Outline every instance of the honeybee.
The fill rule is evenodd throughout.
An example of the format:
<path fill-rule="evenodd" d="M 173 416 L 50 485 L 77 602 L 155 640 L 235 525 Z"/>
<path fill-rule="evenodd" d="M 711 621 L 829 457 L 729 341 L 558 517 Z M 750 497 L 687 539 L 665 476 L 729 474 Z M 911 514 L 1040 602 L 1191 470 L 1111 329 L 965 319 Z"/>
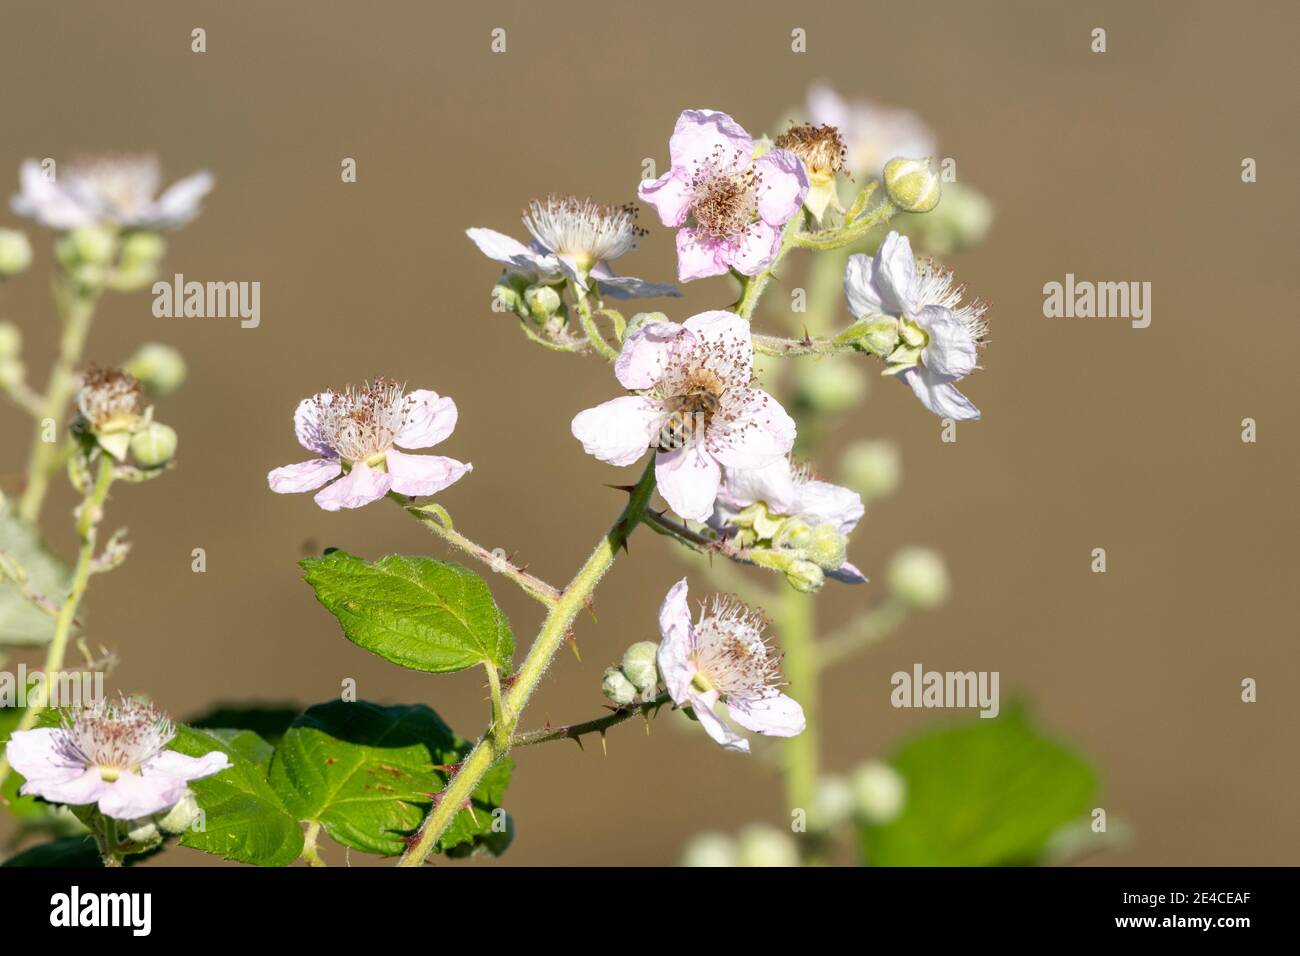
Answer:
<path fill-rule="evenodd" d="M 676 450 L 703 436 L 706 424 L 718 407 L 722 396 L 701 389 L 685 396 L 677 409 L 668 416 L 661 428 L 658 449 L 666 451 Z"/>

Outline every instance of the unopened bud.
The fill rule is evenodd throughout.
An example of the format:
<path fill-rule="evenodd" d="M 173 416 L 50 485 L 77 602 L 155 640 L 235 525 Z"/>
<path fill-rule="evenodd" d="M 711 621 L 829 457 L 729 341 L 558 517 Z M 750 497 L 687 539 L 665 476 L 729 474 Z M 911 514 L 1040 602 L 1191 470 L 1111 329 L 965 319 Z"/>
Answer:
<path fill-rule="evenodd" d="M 682 858 L 682 865 L 688 867 L 733 867 L 737 865 L 737 853 L 735 841 L 723 834 L 705 833 L 692 838 L 685 847 Z"/>
<path fill-rule="evenodd" d="M 806 548 L 806 553 L 811 560 L 825 570 L 835 570 L 841 567 L 847 558 L 847 536 L 841 534 L 835 526 L 828 523 L 821 523 L 811 529 L 810 541 Z"/>
<path fill-rule="evenodd" d="M 624 654 L 621 667 L 622 672 L 629 682 L 640 692 L 646 693 L 654 689 L 658 682 L 658 673 L 657 660 L 658 644 L 649 640 L 632 644 Z"/>
<path fill-rule="evenodd" d="M 611 667 L 604 672 L 602 684 L 602 693 L 614 704 L 621 707 L 631 704 L 637 697 L 637 689 L 619 668 Z"/>
<path fill-rule="evenodd" d="M 798 591 L 806 593 L 816 592 L 822 588 L 825 578 L 823 569 L 816 564 L 805 560 L 795 560 L 786 570 L 786 576 L 788 583 Z"/>
<path fill-rule="evenodd" d="M 178 835 L 187 831 L 198 817 L 200 811 L 195 798 L 192 792 L 188 792 L 169 810 L 155 817 L 158 828 L 164 833 L 171 835 Z"/>
<path fill-rule="evenodd" d="M 30 243 L 25 233 L 16 230 L 0 229 L 0 279 L 16 276 L 27 269 L 32 259 L 32 251 Z"/>
<path fill-rule="evenodd" d="M 124 370 L 138 379 L 145 390 L 152 395 L 166 395 L 176 390 L 184 382 L 187 372 L 186 364 L 180 352 L 171 346 L 158 343 L 147 343 L 139 348 L 124 366 Z"/>
<path fill-rule="evenodd" d="M 528 308 L 534 317 L 540 320 L 545 320 L 557 314 L 562 306 L 562 300 L 560 294 L 554 287 L 547 285 L 535 285 L 530 287 L 525 291 L 524 298 Z"/>
<path fill-rule="evenodd" d="M 105 227 L 94 225 L 76 228 L 67 237 L 70 242 L 70 252 L 78 262 L 104 267 L 112 262 L 116 254 L 118 243 L 116 233 Z"/>
<path fill-rule="evenodd" d="M 131 437 L 130 442 L 131 454 L 139 465 L 145 468 L 154 468 L 162 466 L 173 459 L 177 448 L 178 436 L 174 429 L 157 422 L 151 422 Z"/>
<path fill-rule="evenodd" d="M 901 474 L 901 459 L 898 449 L 893 443 L 883 440 L 868 440 L 854 443 L 846 450 L 842 460 L 841 471 L 845 481 L 867 499 L 883 497 L 892 493 L 897 487 Z"/>
<path fill-rule="evenodd" d="M 799 855 L 793 839 L 789 834 L 775 828 L 764 825 L 754 825 L 747 828 L 739 834 L 737 842 L 737 864 L 746 867 L 793 867 L 799 865 Z"/>
<path fill-rule="evenodd" d="M 853 793 L 855 806 L 860 817 L 867 822 L 881 824 L 890 822 L 900 814 L 904 806 L 906 794 L 906 783 L 900 774 L 890 766 L 878 761 L 870 761 L 857 768 L 852 775 L 850 783 Z"/>
<path fill-rule="evenodd" d="M 850 784 L 845 778 L 837 776 L 829 776 L 818 779 L 814 797 L 814 805 L 808 821 L 811 826 L 820 830 L 833 829 L 846 821 L 853 815 L 855 808 L 854 792 Z"/>
<path fill-rule="evenodd" d="M 885 165 L 883 173 L 884 184 L 890 200 L 900 209 L 907 212 L 920 213 L 929 212 L 939 203 L 941 192 L 939 177 L 932 169 L 929 160 L 894 158 Z"/>
<path fill-rule="evenodd" d="M 925 609 L 936 607 L 946 599 L 949 589 L 949 580 L 944 562 L 936 552 L 924 548 L 912 547 L 903 549 L 895 555 L 889 566 L 888 577 L 889 585 L 895 596 L 910 606 Z"/>
<path fill-rule="evenodd" d="M 11 359 L 17 359 L 21 353 L 22 338 L 20 329 L 12 322 L 5 321 L 0 323 L 0 360 Z"/>
<path fill-rule="evenodd" d="M 120 265 L 124 270 L 145 265 L 152 270 L 166 253 L 167 243 L 158 233 L 148 232 L 134 232 L 123 238 L 120 255 Z"/>

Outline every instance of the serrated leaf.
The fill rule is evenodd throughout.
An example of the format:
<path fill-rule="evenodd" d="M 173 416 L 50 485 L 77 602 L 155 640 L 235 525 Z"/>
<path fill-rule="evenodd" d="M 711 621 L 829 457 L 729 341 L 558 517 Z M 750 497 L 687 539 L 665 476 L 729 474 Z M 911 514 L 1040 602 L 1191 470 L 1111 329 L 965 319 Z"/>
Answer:
<path fill-rule="evenodd" d="M 12 514 L 7 507 L 0 507 L 0 551 L 23 567 L 31 589 L 53 601 L 61 601 L 70 587 L 71 571 L 60 559 L 45 548 L 37 532 Z M 42 645 L 49 642 L 54 633 L 54 619 L 31 604 L 10 581 L 0 579 L 0 646 Z"/>
<path fill-rule="evenodd" d="M 907 790 L 903 812 L 890 824 L 865 827 L 861 836 L 866 863 L 882 866 L 972 866 L 1033 864 L 1040 858 L 1051 837 L 1064 825 L 1083 816 L 1090 807 L 1096 779 L 1091 768 L 1070 749 L 1037 733 L 1019 706 L 1011 706 L 996 718 L 981 718 L 914 737 L 897 751 L 890 763 L 904 778 Z"/>
<path fill-rule="evenodd" d="M 405 849 L 405 837 L 418 827 L 435 795 L 446 786 L 447 773 L 434 767 L 457 763 L 469 749 L 469 743 L 455 735 L 433 710 L 422 705 L 386 707 L 370 703 L 336 701 L 312 707 L 289 728 L 276 751 L 268 777 L 286 806 L 300 821 L 321 823 L 334 840 L 351 848 L 382 855 L 397 855 Z M 503 848 L 500 834 L 492 833 L 493 814 L 510 779 L 511 764 L 504 760 L 488 773 L 473 795 L 474 814 L 464 811 L 457 815 L 441 842 L 441 850 L 461 845 L 472 851 L 477 839 L 492 837 L 490 849 Z"/>
<path fill-rule="evenodd" d="M 320 602 L 337 617 L 348 640 L 398 665 L 420 671 L 439 673 L 456 671 L 489 661 L 501 672 L 508 671 L 515 644 L 508 620 L 496 605 L 485 582 L 477 574 L 456 564 L 423 557 L 389 556 L 370 563 L 339 550 L 321 557 L 302 560 L 306 581 L 313 587 Z"/>
<path fill-rule="evenodd" d="M 303 851 L 303 834 L 297 818 L 287 811 L 265 776 L 273 752 L 270 745 L 255 733 L 241 730 L 200 730 L 181 726 L 171 748 L 190 756 L 201 756 L 217 749 L 226 753 L 233 766 L 217 774 L 189 783 L 205 816 L 202 832 L 188 831 L 179 838 L 182 845 L 242 862 L 265 866 L 282 866 L 293 862 Z"/>

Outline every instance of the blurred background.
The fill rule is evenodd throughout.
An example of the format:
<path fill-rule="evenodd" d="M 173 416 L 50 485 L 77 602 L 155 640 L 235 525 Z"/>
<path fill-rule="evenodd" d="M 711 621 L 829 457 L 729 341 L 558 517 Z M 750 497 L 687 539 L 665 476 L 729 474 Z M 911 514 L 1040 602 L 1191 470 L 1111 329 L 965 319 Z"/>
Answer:
<path fill-rule="evenodd" d="M 497 270 L 463 236 L 475 224 L 522 236 L 521 205 L 552 190 L 628 202 L 648 156 L 663 168 L 671 126 L 683 107 L 724 109 L 754 133 L 774 131 L 813 81 L 915 111 L 939 134 L 941 153 L 995 202 L 998 221 L 980 249 L 945 261 L 991 308 L 992 343 L 965 391 L 985 414 L 952 444 L 906 388 L 875 378 L 864 414 L 837 430 L 828 453 L 859 437 L 892 437 L 903 450 L 904 485 L 856 531 L 849 556 L 877 582 L 896 548 L 916 542 L 942 550 L 953 576 L 952 600 L 830 676 L 825 688 L 824 764 L 834 772 L 889 753 L 900 739 L 954 715 L 890 707 L 890 674 L 900 669 L 999 670 L 1002 694 L 1031 700 L 1037 723 L 1087 756 L 1102 779 L 1097 804 L 1135 828 L 1132 845 L 1090 859 L 1119 864 L 1294 864 L 1299 842 L 1295 626 L 1297 429 L 1294 372 L 1300 333 L 1293 315 L 1298 91 L 1287 65 L 1300 19 L 1293 4 L 937 2 L 926 4 L 475 4 L 452 11 L 425 4 L 7 2 L 0 40 L 0 87 L 6 91 L 0 166 L 12 190 L 23 158 L 155 150 L 168 181 L 205 167 L 218 177 L 200 220 L 172 236 L 165 275 L 262 283 L 261 327 L 246 330 L 230 319 L 154 319 L 149 292 L 104 297 L 86 357 L 111 365 L 149 338 L 178 346 L 191 366 L 187 385 L 158 409 L 181 434 L 180 467 L 156 485 L 115 487 L 105 530 L 127 525 L 135 546 L 128 563 L 89 592 L 90 638 L 121 653 L 114 687 L 147 692 L 178 717 L 227 701 L 312 702 L 336 697 L 346 677 L 371 701 L 430 704 L 467 737 L 486 722 L 485 691 L 476 672 L 443 677 L 402 671 L 350 644 L 301 579 L 297 559 L 333 545 L 370 558 L 392 553 L 448 554 L 395 507 L 336 514 L 266 490 L 267 470 L 303 458 L 290 424 L 296 401 L 323 388 L 382 374 L 455 397 L 461 425 L 440 452 L 475 463 L 475 473 L 439 498 L 466 533 L 562 583 L 622 506 L 621 473 L 586 456 L 568 431 L 571 415 L 616 393 L 604 362 L 537 350 L 488 301 Z M 692 833 L 787 819 L 779 781 L 768 761 L 727 754 L 662 714 L 649 738 L 633 723 L 610 732 L 608 754 L 563 743 L 521 752 L 506 804 L 518 823 L 511 864 L 671 864 Z M 580 661 L 562 651 L 524 724 L 581 720 L 599 712 L 601 672 L 634 640 L 656 639 L 655 610 L 683 566 L 667 540 L 641 532 L 598 594 L 598 623 L 579 619 Z M 1044 319 L 1042 286 L 1069 273 L 1085 280 L 1151 282 L 1153 321 Z M 19 322 L 36 385 L 54 349 L 48 234 L 37 234 L 36 275 L 0 287 L 0 316 Z M 660 281 L 674 274 L 673 237 L 645 212 L 651 234 L 619 270 Z M 30 426 L 18 410 L 0 407 L 4 490 L 17 489 Z M 732 301 L 729 279 L 690 283 L 684 301 L 651 303 L 678 318 Z M 876 598 L 877 585 L 823 591 L 821 619 L 831 627 Z M 504 582 L 489 582 L 523 643 L 539 620 L 538 608 Z M 45 512 L 52 547 L 70 552 L 72 493 L 62 487 Z M 207 863 L 199 853 L 174 849 L 165 863 Z M 1241 183 L 1242 158 L 1257 159 L 1259 182 Z M 1240 702 L 1244 677 L 1259 681 L 1258 703 Z M 1258 443 L 1240 442 L 1242 418 L 1258 421 Z M 1107 29 L 1107 53 L 1090 52 L 1092 28 Z M 488 51 L 495 27 L 507 29 L 507 53 Z M 192 28 L 207 30 L 207 53 L 190 52 Z M 1108 573 L 1090 573 L 1095 547 L 1107 549 Z M 790 52 L 791 29 L 807 31 L 807 53 Z M 207 573 L 191 572 L 191 549 L 206 548 Z M 357 183 L 339 181 L 344 157 L 357 160 Z M 0 225 L 27 227 L 5 207 Z"/>

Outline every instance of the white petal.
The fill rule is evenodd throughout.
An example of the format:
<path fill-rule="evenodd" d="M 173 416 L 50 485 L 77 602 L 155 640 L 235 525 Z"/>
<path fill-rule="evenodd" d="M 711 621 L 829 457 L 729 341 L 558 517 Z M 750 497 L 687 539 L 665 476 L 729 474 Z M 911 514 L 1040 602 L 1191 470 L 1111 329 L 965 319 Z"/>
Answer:
<path fill-rule="evenodd" d="M 874 263 L 872 257 L 859 253 L 850 257 L 845 272 L 844 287 L 851 314 L 857 318 L 884 313 L 883 302 L 874 282 Z"/>
<path fill-rule="evenodd" d="M 733 752 L 748 753 L 750 748 L 749 743 L 744 737 L 734 732 L 713 710 L 713 705 L 716 699 L 716 692 L 708 695 L 693 694 L 690 699 L 692 710 L 709 737 L 726 749 Z"/>
<path fill-rule="evenodd" d="M 752 376 L 753 350 L 751 330 L 749 322 L 733 312 L 726 310 L 711 310 L 690 317 L 682 325 L 699 341 L 715 346 L 726 352 L 728 359 L 727 377 L 747 386 Z"/>
<path fill-rule="evenodd" d="M 780 248 L 781 240 L 781 232 L 779 228 L 760 220 L 747 227 L 745 232 L 738 240 L 727 247 L 724 257 L 741 275 L 753 276 L 762 272 L 770 266 Z"/>
<path fill-rule="evenodd" d="M 913 314 L 920 310 L 919 294 L 920 279 L 908 237 L 891 231 L 882 244 L 875 257 L 873 280 L 883 299 L 886 312 L 893 315 Z"/>
<path fill-rule="evenodd" d="M 156 202 L 154 212 L 159 225 L 181 225 L 191 220 L 199 213 L 201 199 L 214 187 L 215 179 L 209 171 L 200 171 L 178 181 L 163 192 Z"/>
<path fill-rule="evenodd" d="M 757 502 L 764 502 L 772 513 L 784 515 L 793 515 L 798 507 L 792 469 L 789 459 L 783 456 L 765 467 L 755 468 L 725 468 L 723 486 L 720 498 L 737 511 Z"/>
<path fill-rule="evenodd" d="M 661 606 L 659 613 L 659 625 L 662 637 L 657 654 L 657 662 L 666 687 L 675 704 L 685 704 L 696 669 L 689 659 L 695 650 L 688 598 L 688 581 L 684 577 L 670 589 Z"/>
<path fill-rule="evenodd" d="M 571 432 L 583 445 L 584 451 L 604 462 L 618 466 L 630 465 L 642 457 L 648 448 L 657 441 L 664 414 L 662 407 L 652 400 L 639 396 L 622 396 L 580 413 L 571 422 Z"/>
<path fill-rule="evenodd" d="M 721 468 L 699 441 L 690 441 L 686 445 L 668 452 L 658 451 L 656 461 L 656 475 L 659 492 L 677 514 L 689 520 L 704 521 L 710 517 L 720 486 Z"/>
<path fill-rule="evenodd" d="M 796 423 L 775 399 L 762 390 L 750 388 L 726 400 L 726 417 L 717 415 L 711 424 L 708 435 L 708 449 L 720 462 L 730 468 L 762 468 L 772 465 L 791 451 L 796 435 Z"/>
<path fill-rule="evenodd" d="M 978 356 L 976 343 L 966 324 L 948 309 L 941 306 L 931 305 L 923 308 L 914 316 L 916 323 L 928 333 L 929 341 L 922 353 L 922 360 L 926 366 L 938 375 L 953 380 L 961 379 L 975 368 Z"/>
<path fill-rule="evenodd" d="M 193 757 L 165 749 L 146 762 L 141 769 L 144 776 L 166 776 L 182 781 L 190 781 L 210 776 L 230 767 L 231 764 L 226 754 L 220 751 L 213 751 L 200 757 Z"/>
<path fill-rule="evenodd" d="M 301 445 L 308 450 L 329 458 L 337 457 L 329 444 L 319 425 L 317 403 L 328 404 L 333 400 L 333 393 L 325 392 L 311 398 L 302 400 L 298 405 L 294 414 L 295 434 Z"/>
<path fill-rule="evenodd" d="M 132 773 L 124 773 L 107 786 L 99 798 L 98 805 L 101 812 L 110 817 L 121 820 L 132 820 L 158 813 L 171 808 L 184 796 L 188 789 L 184 780 L 167 775 L 143 776 Z"/>
<path fill-rule="evenodd" d="M 395 444 L 408 449 L 421 449 L 436 445 L 451 435 L 455 428 L 458 418 L 458 412 L 454 401 L 431 390 L 420 389 L 411 392 L 405 397 L 408 403 L 405 423 L 395 438 Z"/>
<path fill-rule="evenodd" d="M 400 494 L 412 496 L 424 496 L 436 494 L 453 484 L 472 470 L 472 465 L 445 456 L 407 454 L 391 448 L 386 455 L 386 462 L 391 481 L 391 489 Z"/>
<path fill-rule="evenodd" d="M 753 732 L 770 736 L 791 737 L 801 733 L 806 727 L 805 717 L 801 706 L 787 695 L 779 693 L 769 697 L 748 700 L 730 699 L 727 704 L 731 719 L 741 726 Z"/>
<path fill-rule="evenodd" d="M 602 293 L 612 298 L 621 300 L 660 297 L 681 297 L 683 293 L 670 283 L 655 283 L 634 277 L 615 275 L 602 260 L 591 269 L 589 276 L 598 282 Z"/>
<path fill-rule="evenodd" d="M 85 768 L 83 763 L 69 759 L 58 745 L 64 734 L 60 728 L 38 728 L 31 730 L 14 732 L 6 747 L 6 756 L 11 767 L 30 782 L 44 780 L 65 781 L 80 774 Z"/>
<path fill-rule="evenodd" d="M 108 786 L 97 768 L 76 770 L 62 779 L 45 778 L 41 779 L 27 779 L 18 792 L 22 795 L 39 796 L 52 803 L 56 803 L 77 806 L 95 803 L 107 792 Z"/>
<path fill-rule="evenodd" d="M 518 271 L 539 273 L 545 275 L 554 275 L 558 270 L 558 263 L 553 256 L 538 252 L 510 237 L 490 229 L 482 228 L 472 228 L 465 231 L 467 235 L 485 255 Z"/>
<path fill-rule="evenodd" d="M 715 161 L 723 168 L 746 168 L 752 160 L 754 145 L 748 133 L 728 114 L 711 110 L 685 110 L 679 116 L 670 140 L 670 159 L 673 167 L 691 170 L 701 163 Z"/>
<path fill-rule="evenodd" d="M 842 534 L 848 535 L 865 514 L 865 507 L 859 494 L 851 489 L 820 480 L 808 480 L 799 489 L 798 513 L 811 515 L 831 524 Z"/>
<path fill-rule="evenodd" d="M 277 468 L 268 473 L 268 484 L 271 491 L 278 493 L 299 493 L 314 490 L 340 474 L 342 467 L 338 459 L 317 459 L 309 461 L 293 464 Z"/>
<path fill-rule="evenodd" d="M 899 375 L 911 388 L 924 405 L 931 411 L 942 418 L 950 418 L 954 420 L 979 420 L 980 411 L 950 382 L 936 377 L 925 366 L 905 370 Z"/>

